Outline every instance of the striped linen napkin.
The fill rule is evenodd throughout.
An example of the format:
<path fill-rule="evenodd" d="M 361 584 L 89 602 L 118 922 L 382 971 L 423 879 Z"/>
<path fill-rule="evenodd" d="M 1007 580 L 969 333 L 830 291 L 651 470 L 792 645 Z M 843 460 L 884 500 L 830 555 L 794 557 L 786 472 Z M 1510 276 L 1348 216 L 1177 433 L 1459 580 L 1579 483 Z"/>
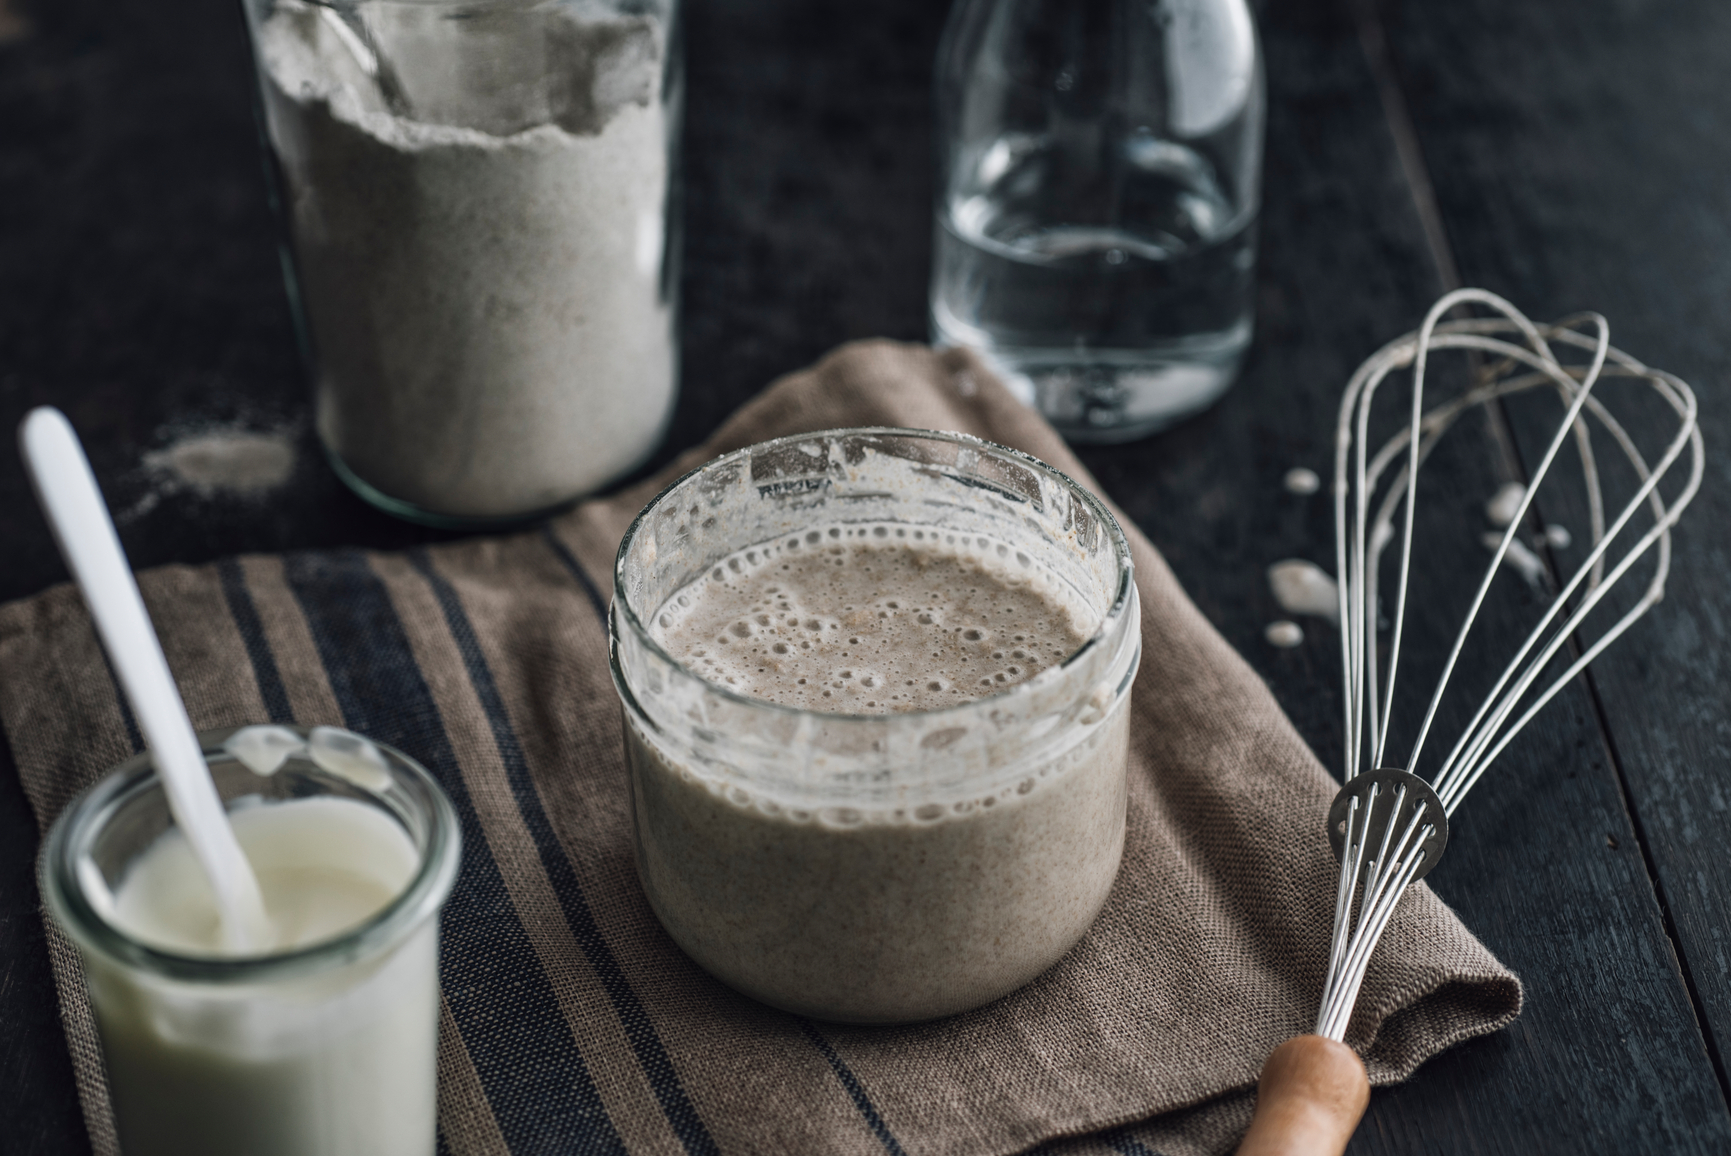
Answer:
<path fill-rule="evenodd" d="M 614 549 L 633 515 L 665 482 L 707 457 L 774 436 L 838 426 L 893 425 L 959 430 L 1025 450 L 1090 482 L 1060 438 L 967 354 L 872 342 L 844 347 L 810 370 L 783 378 L 657 479 L 576 508 L 534 531 L 401 553 L 311 552 L 154 569 L 139 578 L 195 724 L 208 729 L 263 721 L 341 725 L 402 749 L 430 768 L 458 807 L 466 858 L 441 926 L 440 1152 L 469 1156 L 554 1152 L 709 1153 L 1209 1153 L 1228 1150 L 1247 1124 L 1258 1067 L 1277 1042 L 1311 1025 L 1325 967 L 1337 872 L 1320 827 L 1335 787 L 1255 674 L 1198 613 L 1149 541 L 1130 527 L 1142 605 L 1144 658 L 1133 700 L 1127 847 L 1119 882 L 1092 932 L 1050 972 L 1021 991 L 975 1012 L 907 1028 L 835 1027 L 771 1010 L 725 988 L 687 960 L 658 927 L 633 873 L 618 706 L 607 669 L 605 617 Z M 63 586 L 0 608 L 0 720 L 42 829 L 75 794 L 140 747 L 76 590 Z M 1351 1035 L 1377 1084 L 1401 1080 L 1436 1051 L 1509 1023 L 1520 1011 L 1520 984 L 1422 884 L 1404 902 L 1368 974 Z M 73 945 L 50 927 L 50 952 L 86 1120 L 97 1156 L 117 1153 L 100 1052 Z"/>

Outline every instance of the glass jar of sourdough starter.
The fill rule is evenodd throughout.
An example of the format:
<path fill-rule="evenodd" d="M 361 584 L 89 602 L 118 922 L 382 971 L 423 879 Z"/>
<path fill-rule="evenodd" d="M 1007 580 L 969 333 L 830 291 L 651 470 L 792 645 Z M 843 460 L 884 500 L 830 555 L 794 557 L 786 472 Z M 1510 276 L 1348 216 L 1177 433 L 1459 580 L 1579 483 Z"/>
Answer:
<path fill-rule="evenodd" d="M 677 384 L 678 180 L 682 79 L 679 0 L 245 0 L 268 139 L 293 252 L 284 256 L 289 293 L 314 378 L 317 430 L 335 470 L 362 497 L 393 514 L 436 525 L 464 527 L 521 521 L 600 488 L 640 465 L 658 445 L 672 411 Z"/>
<path fill-rule="evenodd" d="M 1032 457 L 956 433 L 864 428 L 785 438 L 731 453 L 684 476 L 640 513 L 618 551 L 611 618 L 612 672 L 624 709 L 637 868 L 650 903 L 674 941 L 705 969 L 739 991 L 786 1010 L 839 1022 L 918 1022 L 976 1007 L 1018 988 L 1054 964 L 1088 929 L 1112 888 L 1123 849 L 1129 692 L 1140 654 L 1137 598 L 1126 539 L 1110 512 L 1087 490 Z M 684 617 L 743 590 L 742 612 L 707 649 L 672 645 Z M 740 688 L 791 679 L 798 649 L 835 657 L 777 703 Z"/>
<path fill-rule="evenodd" d="M 173 819 L 148 754 L 126 761 L 69 806 L 48 834 L 40 866 L 43 895 L 56 922 L 77 944 L 102 1045 L 121 1149 L 128 1156 L 432 1156 L 436 1139 L 436 1057 L 438 1030 L 437 916 L 457 873 L 460 837 L 452 806 L 426 771 L 398 752 L 328 728 L 307 732 L 271 726 L 276 748 L 250 751 L 251 768 L 223 746 L 234 731 L 200 735 L 212 775 L 279 929 L 311 926 L 321 918 L 347 925 L 345 903 L 373 913 L 344 931 L 272 954 L 239 958 L 186 950 L 163 936 L 190 902 L 214 913 L 208 887 Z M 305 869 L 322 878 L 297 892 Z M 295 906 L 295 894 L 323 901 Z"/>

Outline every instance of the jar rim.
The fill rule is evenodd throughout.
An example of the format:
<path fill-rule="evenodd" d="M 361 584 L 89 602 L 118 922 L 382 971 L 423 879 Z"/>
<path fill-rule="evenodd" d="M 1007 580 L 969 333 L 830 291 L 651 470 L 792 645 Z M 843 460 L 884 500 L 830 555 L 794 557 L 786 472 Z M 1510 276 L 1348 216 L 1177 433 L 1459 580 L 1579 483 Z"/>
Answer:
<path fill-rule="evenodd" d="M 79 877 L 78 862 L 90 840 L 123 804 L 150 790 L 162 790 L 149 750 L 120 763 L 66 806 L 45 838 L 39 864 L 39 887 L 57 923 L 84 951 L 97 953 L 118 964 L 165 978 L 206 984 L 235 985 L 300 978 L 372 957 L 404 941 L 442 907 L 455 882 L 461 855 L 461 831 L 453 805 L 430 773 L 415 760 L 388 745 L 370 740 L 385 757 L 394 779 L 400 775 L 413 785 L 424 808 L 427 836 L 415 874 L 389 903 L 359 924 L 328 939 L 286 951 L 240 957 L 185 954 L 152 945 L 126 932 L 93 906 Z M 222 745 L 239 727 L 202 731 L 197 735 L 206 760 L 219 755 L 233 758 Z M 365 787 L 356 787 L 393 815 L 397 810 L 382 795 Z M 284 726 L 306 740 L 311 731 L 297 726 Z"/>
<path fill-rule="evenodd" d="M 1128 539 L 1115 515 L 1098 496 L 1065 473 L 1028 453 L 965 433 L 909 427 L 869 426 L 833 428 L 783 436 L 755 443 L 705 461 L 672 481 L 641 508 L 624 534 L 615 557 L 612 598 L 609 609 L 609 662 L 615 687 L 628 704 L 636 704 L 621 666 L 619 647 L 620 614 L 636 639 L 655 657 L 702 684 L 705 690 L 733 703 L 794 717 L 817 716 L 831 723 L 864 722 L 880 723 L 888 717 L 902 720 L 941 719 L 979 710 L 983 704 L 1009 703 L 1034 694 L 1047 675 L 1066 670 L 1098 646 L 1104 645 L 1135 601 L 1134 572 Z M 706 677 L 672 655 L 661 645 L 623 591 L 629 589 L 625 576 L 627 556 L 638 533 L 665 499 L 702 474 L 725 469 L 756 454 L 815 439 L 847 437 L 892 437 L 944 442 L 1001 456 L 1052 479 L 1082 501 L 1103 528 L 1119 562 L 1117 584 L 1108 607 L 1090 635 L 1051 670 L 992 694 L 937 708 L 899 712 L 828 712 L 780 703 L 742 693 Z"/>

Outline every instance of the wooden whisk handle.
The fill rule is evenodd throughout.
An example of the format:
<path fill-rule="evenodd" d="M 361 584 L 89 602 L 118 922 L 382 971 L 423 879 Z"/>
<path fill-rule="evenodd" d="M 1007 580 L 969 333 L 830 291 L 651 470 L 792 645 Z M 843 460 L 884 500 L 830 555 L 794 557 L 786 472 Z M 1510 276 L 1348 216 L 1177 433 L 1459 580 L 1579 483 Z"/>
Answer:
<path fill-rule="evenodd" d="M 1353 1050 L 1343 1043 L 1319 1035 L 1303 1035 L 1288 1040 L 1271 1054 L 1261 1070 L 1254 1118 L 1236 1156 L 1341 1156 L 1369 1102 L 1369 1083 L 1365 1068 Z"/>

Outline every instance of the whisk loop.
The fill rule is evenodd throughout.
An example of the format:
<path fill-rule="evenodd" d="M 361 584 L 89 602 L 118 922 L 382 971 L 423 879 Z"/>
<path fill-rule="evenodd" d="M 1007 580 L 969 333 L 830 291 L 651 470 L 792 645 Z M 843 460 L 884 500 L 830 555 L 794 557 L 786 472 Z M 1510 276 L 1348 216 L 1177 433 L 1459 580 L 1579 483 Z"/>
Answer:
<path fill-rule="evenodd" d="M 1680 378 L 1647 367 L 1609 344 L 1609 324 L 1598 314 L 1582 314 L 1551 325 L 1536 325 L 1495 293 L 1464 288 L 1439 299 L 1418 330 L 1383 347 L 1359 368 L 1344 391 L 1337 428 L 1334 495 L 1345 714 L 1344 786 L 1330 810 L 1328 833 L 1341 863 L 1330 958 L 1315 1034 L 1343 1040 L 1371 956 L 1407 888 L 1435 866 L 1447 841 L 1449 818 L 1485 771 L 1536 714 L 1599 654 L 1662 598 L 1671 558 L 1670 530 L 1699 487 L 1704 466 L 1694 393 Z M 1528 389 L 1555 388 L 1564 406 L 1563 418 L 1533 472 L 1513 519 L 1502 533 L 1433 689 L 1402 769 L 1388 767 L 1391 717 L 1407 614 L 1418 475 L 1440 438 L 1466 411 Z M 1559 590 L 1427 782 L 1418 775 L 1426 744 L 1476 618 L 1543 481 L 1571 438 L 1580 459 L 1591 535 L 1588 555 Z M 1646 383 L 1676 416 L 1678 428 L 1651 467 L 1628 432 L 1593 390 L 1608 377 Z M 1430 356 L 1446 349 L 1476 352 L 1489 364 L 1472 389 L 1427 411 L 1423 404 Z M 1390 374 L 1412 368 L 1410 415 L 1404 429 L 1372 452 L 1368 427 L 1374 395 Z M 1609 526 L 1593 436 L 1596 425 L 1628 462 L 1639 485 Z M 1655 568 L 1640 599 L 1595 637 L 1590 637 L 1587 620 L 1632 567 L 1650 555 Z M 1379 662 L 1380 575 L 1386 550 L 1398 540 L 1398 573 L 1386 661 Z M 1687 452 L 1688 480 L 1669 501 L 1660 493 L 1660 482 Z M 1497 316 L 1443 320 L 1450 311 L 1468 303 L 1488 307 Z M 1544 674 L 1571 642 L 1578 653 L 1548 682 Z M 1555 354 L 1561 346 L 1585 352 L 1587 363 L 1564 365 Z M 1652 522 L 1638 537 L 1626 531 L 1644 509 Z"/>

